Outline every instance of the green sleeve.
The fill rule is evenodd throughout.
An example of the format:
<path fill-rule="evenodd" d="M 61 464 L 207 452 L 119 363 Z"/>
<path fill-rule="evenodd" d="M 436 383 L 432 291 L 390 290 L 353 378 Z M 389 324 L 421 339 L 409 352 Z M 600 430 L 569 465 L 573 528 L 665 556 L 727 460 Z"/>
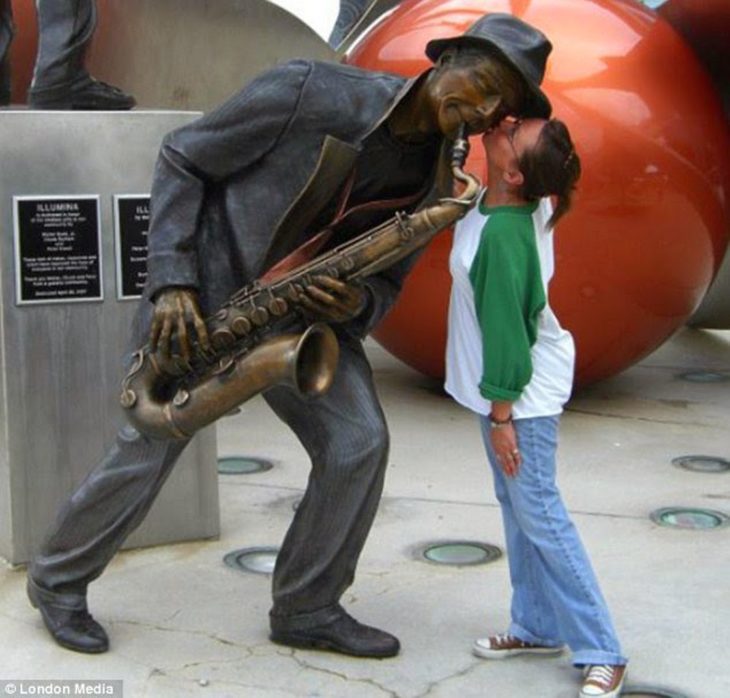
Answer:
<path fill-rule="evenodd" d="M 474 292 L 476 314 L 481 329 L 484 367 L 479 389 L 483 397 L 488 400 L 513 401 L 519 398 L 532 376 L 531 348 L 537 337 L 538 317 L 546 302 L 531 215 L 521 213 L 495 212 L 490 215 L 482 232 L 480 245 L 470 270 L 470 278 Z"/>

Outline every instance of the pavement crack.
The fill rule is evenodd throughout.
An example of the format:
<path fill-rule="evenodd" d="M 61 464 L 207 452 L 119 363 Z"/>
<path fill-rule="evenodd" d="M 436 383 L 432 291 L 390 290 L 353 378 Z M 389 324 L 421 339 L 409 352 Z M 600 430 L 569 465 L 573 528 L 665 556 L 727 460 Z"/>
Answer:
<path fill-rule="evenodd" d="M 289 653 L 282 654 L 289 657 L 302 668 L 308 670 L 320 673 L 340 679 L 348 683 L 355 683 L 369 686 L 392 698 L 402 698 L 399 694 L 389 689 L 372 679 L 351 677 L 344 673 L 321 667 L 311 664 L 298 655 L 296 650 L 292 649 Z"/>
<path fill-rule="evenodd" d="M 166 671 L 170 674 L 176 674 L 190 670 L 200 669 L 202 667 L 206 667 L 236 664 L 257 658 L 256 649 L 263 647 L 269 648 L 271 646 L 267 643 L 266 645 L 258 644 L 247 646 L 233 645 L 238 649 L 243 650 L 243 654 L 228 659 L 212 658 L 185 663 L 182 666 L 168 667 Z"/>
<path fill-rule="evenodd" d="M 247 660 L 255 656 L 253 650 L 250 648 L 246 648 L 246 656 L 239 656 L 226 660 L 216 659 L 200 660 L 202 661 L 190 662 L 185 664 L 174 671 L 182 671 L 213 665 L 233 664 Z"/>
<path fill-rule="evenodd" d="M 411 497 L 395 496 L 383 497 L 383 501 L 395 502 L 399 501 L 408 502 L 415 502 L 431 504 L 444 504 L 480 507 L 494 509 L 499 509 L 499 503 L 489 502 L 479 502 L 439 498 L 434 498 L 415 496 Z M 644 518 L 643 516 L 631 514 L 621 514 L 605 512 L 599 512 L 570 509 L 571 514 L 592 516 L 619 519 L 635 520 Z"/>
<path fill-rule="evenodd" d="M 674 426 L 694 426 L 707 428 L 709 425 L 700 421 L 689 421 L 685 419 L 663 419 L 624 414 L 617 414 L 598 410 L 582 409 L 574 407 L 566 407 L 565 412 L 606 418 L 615 420 L 644 422 Z"/>
<path fill-rule="evenodd" d="M 202 690 L 208 690 L 215 687 L 233 687 L 251 690 L 257 690 L 267 694 L 272 692 L 272 686 L 269 684 L 262 684 L 248 683 L 226 679 L 217 679 L 211 682 Z M 303 694 L 294 690 L 279 687 L 275 689 L 277 694 L 284 694 L 300 698 Z"/>
<path fill-rule="evenodd" d="M 122 624 L 136 626 L 151 630 L 156 630 L 161 632 L 185 634 L 204 637 L 217 643 L 236 648 L 248 651 L 248 646 L 240 644 L 214 634 L 199 630 L 172 628 L 150 623 L 145 623 L 140 621 L 124 620 L 111 620 L 109 625 Z"/>
<path fill-rule="evenodd" d="M 430 695 L 435 688 L 441 688 L 447 682 L 453 679 L 461 678 L 467 675 L 481 664 L 477 661 L 472 663 L 463 669 L 433 681 L 429 683 L 425 691 L 413 697 L 414 698 L 424 698 Z"/>
<path fill-rule="evenodd" d="M 181 608 L 177 610 L 172 614 L 165 619 L 167 621 L 172 621 L 184 610 Z"/>
<path fill-rule="evenodd" d="M 143 686 L 143 696 L 149 695 L 150 683 L 153 678 L 157 676 L 168 676 L 165 672 L 160 669 L 154 666 L 148 673 L 145 679 Z"/>

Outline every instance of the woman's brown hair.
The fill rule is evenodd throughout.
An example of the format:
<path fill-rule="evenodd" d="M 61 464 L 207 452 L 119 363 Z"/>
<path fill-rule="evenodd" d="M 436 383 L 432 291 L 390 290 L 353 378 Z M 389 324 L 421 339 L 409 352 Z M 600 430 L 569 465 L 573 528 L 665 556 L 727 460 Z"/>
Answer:
<path fill-rule="evenodd" d="M 520 194 L 529 202 L 548 196 L 556 196 L 557 204 L 548 224 L 552 228 L 569 209 L 572 203 L 572 196 L 581 173 L 581 164 L 566 125 L 558 119 L 550 119 L 543 127 L 535 147 L 523 152 L 518 164 L 524 179 Z"/>

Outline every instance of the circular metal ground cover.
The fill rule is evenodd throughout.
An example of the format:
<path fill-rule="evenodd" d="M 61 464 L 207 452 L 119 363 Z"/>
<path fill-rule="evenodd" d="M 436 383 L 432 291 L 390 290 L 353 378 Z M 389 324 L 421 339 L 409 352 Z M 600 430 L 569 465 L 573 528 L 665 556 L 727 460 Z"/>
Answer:
<path fill-rule="evenodd" d="M 681 373 L 676 376 L 680 379 L 691 382 L 700 383 L 713 383 L 729 381 L 730 379 L 730 373 L 720 371 L 706 370 L 693 370 Z"/>
<path fill-rule="evenodd" d="M 730 471 L 730 460 L 718 457 L 705 455 L 687 455 L 672 459 L 671 463 L 678 467 L 695 472 L 712 473 L 718 473 Z"/>
<path fill-rule="evenodd" d="M 418 556 L 426 561 L 438 564 L 455 566 L 476 565 L 489 563 L 501 557 L 502 551 L 496 546 L 485 543 L 473 541 L 439 541 L 425 544 L 418 548 Z"/>
<path fill-rule="evenodd" d="M 249 474 L 267 471 L 271 469 L 274 465 L 269 461 L 261 458 L 242 456 L 231 456 L 218 458 L 218 473 L 223 474 Z"/>
<path fill-rule="evenodd" d="M 268 575 L 273 573 L 277 555 L 279 551 L 277 547 L 263 546 L 242 549 L 230 552 L 224 556 L 223 560 L 226 565 L 239 571 Z"/>
<path fill-rule="evenodd" d="M 650 514 L 651 520 L 662 526 L 694 530 L 703 530 L 723 527 L 728 525 L 730 518 L 725 514 L 718 511 L 695 507 L 666 507 L 655 511 Z"/>

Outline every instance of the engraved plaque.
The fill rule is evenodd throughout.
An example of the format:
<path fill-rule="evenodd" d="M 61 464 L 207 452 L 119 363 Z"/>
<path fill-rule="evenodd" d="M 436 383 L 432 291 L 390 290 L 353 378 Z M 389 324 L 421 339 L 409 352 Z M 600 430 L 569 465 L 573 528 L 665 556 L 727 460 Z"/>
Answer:
<path fill-rule="evenodd" d="M 115 195 L 114 200 L 114 210 L 116 245 L 117 293 L 118 299 L 138 299 L 142 294 L 147 276 L 147 263 L 150 195 Z"/>
<path fill-rule="evenodd" d="M 94 301 L 103 300 L 103 287 L 101 278 L 99 196 L 93 195 L 70 196 L 13 196 L 16 286 L 16 301 L 18 305 L 40 303 Z"/>

